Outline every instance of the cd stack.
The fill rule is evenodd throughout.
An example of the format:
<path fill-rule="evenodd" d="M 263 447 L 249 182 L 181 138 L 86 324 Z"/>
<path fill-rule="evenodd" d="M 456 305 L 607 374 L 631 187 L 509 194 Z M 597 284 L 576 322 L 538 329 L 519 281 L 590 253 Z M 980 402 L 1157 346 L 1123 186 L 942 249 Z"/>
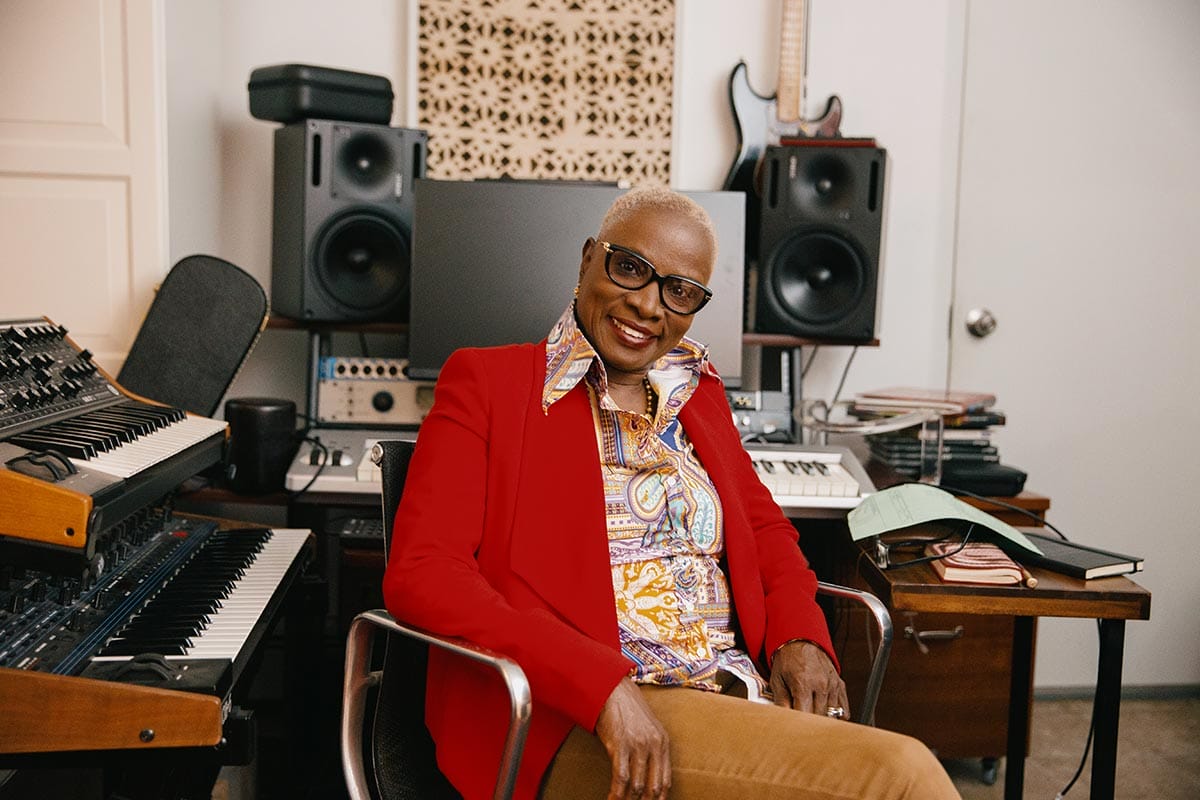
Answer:
<path fill-rule="evenodd" d="M 996 427 L 1006 424 L 1006 415 L 995 408 L 996 396 L 985 392 L 947 391 L 901 387 L 859 393 L 851 406 L 850 414 L 863 420 L 881 420 L 918 409 L 936 410 L 942 416 L 941 453 L 943 481 L 947 475 L 990 470 L 989 465 L 998 464 L 1000 459 L 992 434 Z M 937 432 L 927 427 L 915 426 L 904 430 L 870 436 L 867 440 L 873 457 L 889 465 L 897 472 L 908 477 L 918 477 L 923 453 L 937 446 Z"/>

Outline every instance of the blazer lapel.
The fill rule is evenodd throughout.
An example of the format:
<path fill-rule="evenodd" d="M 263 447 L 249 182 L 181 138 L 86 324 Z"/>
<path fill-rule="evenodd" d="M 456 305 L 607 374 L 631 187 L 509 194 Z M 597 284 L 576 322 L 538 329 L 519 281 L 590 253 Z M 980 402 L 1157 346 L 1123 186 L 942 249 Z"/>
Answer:
<path fill-rule="evenodd" d="M 590 404 L 586 390 L 581 385 L 557 401 L 546 415 L 540 409 L 540 396 L 528 406 L 513 520 L 511 566 L 549 605 L 590 637 L 617 645 L 618 638 L 607 542 L 607 530 L 600 462 Z"/>

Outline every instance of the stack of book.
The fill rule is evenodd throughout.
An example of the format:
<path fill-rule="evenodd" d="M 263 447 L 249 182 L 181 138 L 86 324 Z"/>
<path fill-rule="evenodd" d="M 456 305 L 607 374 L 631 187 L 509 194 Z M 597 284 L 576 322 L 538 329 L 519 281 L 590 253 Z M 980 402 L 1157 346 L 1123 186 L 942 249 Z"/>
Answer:
<path fill-rule="evenodd" d="M 999 463 L 1000 457 L 992 435 L 996 427 L 1006 424 L 1006 415 L 995 408 L 996 398 L 994 394 L 972 391 L 948 391 L 903 387 L 896 387 L 857 394 L 850 408 L 850 414 L 860 419 L 875 420 L 885 419 L 918 409 L 930 409 L 942 415 L 942 458 L 943 470 L 949 463 L 966 466 L 979 466 Z M 901 474 L 914 477 L 919 476 L 922 456 L 937 445 L 937 431 L 918 425 L 898 431 L 868 436 L 867 440 L 873 457 L 887 464 Z"/>

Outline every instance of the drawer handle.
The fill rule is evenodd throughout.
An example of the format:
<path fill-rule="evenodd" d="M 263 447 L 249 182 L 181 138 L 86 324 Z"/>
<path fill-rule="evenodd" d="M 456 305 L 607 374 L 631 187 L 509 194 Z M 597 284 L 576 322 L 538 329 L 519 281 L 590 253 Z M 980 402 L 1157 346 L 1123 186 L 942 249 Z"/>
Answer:
<path fill-rule="evenodd" d="M 904 628 L 903 634 L 905 638 L 914 640 L 920 652 L 927 655 L 929 651 L 926 641 L 945 641 L 963 638 L 964 630 L 962 625 L 958 625 L 952 630 L 939 630 L 917 631 L 911 624 Z"/>

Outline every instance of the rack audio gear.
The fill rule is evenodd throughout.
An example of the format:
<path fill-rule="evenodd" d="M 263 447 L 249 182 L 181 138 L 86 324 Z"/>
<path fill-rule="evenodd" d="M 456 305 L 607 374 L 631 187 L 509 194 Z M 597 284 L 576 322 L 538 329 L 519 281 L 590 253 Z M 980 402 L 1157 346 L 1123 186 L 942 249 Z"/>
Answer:
<path fill-rule="evenodd" d="M 406 360 L 391 358 L 339 357 L 321 357 L 319 364 L 316 399 L 316 424 L 325 427 L 413 428 L 418 427 L 432 405 L 434 382 L 410 380 L 405 376 Z"/>

